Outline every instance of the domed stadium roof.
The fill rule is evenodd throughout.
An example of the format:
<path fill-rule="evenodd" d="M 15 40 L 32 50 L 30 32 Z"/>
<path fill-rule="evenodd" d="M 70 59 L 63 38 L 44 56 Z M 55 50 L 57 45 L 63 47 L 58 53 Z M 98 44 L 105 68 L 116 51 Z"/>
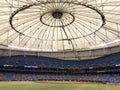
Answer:
<path fill-rule="evenodd" d="M 49 52 L 47 51 L 53 52 L 64 51 L 69 50 L 74 52 L 82 50 L 90 50 L 96 48 L 102 48 L 120 45 L 120 0 L 0 0 L 0 45 L 10 49 L 17 49 L 33 51 L 44 51 Z"/>

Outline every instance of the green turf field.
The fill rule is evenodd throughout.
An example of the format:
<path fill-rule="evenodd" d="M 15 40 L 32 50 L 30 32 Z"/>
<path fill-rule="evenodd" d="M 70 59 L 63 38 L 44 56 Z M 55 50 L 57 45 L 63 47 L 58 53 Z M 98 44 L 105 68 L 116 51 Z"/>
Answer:
<path fill-rule="evenodd" d="M 120 90 L 120 86 L 109 85 L 99 84 L 43 84 L 45 83 L 41 84 L 43 83 L 29 82 L 0 82 L 0 90 Z"/>

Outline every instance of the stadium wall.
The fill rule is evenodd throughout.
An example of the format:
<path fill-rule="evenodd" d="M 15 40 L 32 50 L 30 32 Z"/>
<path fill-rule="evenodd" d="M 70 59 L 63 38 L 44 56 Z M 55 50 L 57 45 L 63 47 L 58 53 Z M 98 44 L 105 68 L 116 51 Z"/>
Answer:
<path fill-rule="evenodd" d="M 110 47 L 97 49 L 89 50 L 78 51 L 74 52 L 69 50 L 67 50 L 63 52 L 64 51 L 52 52 L 45 52 L 31 51 L 17 50 L 19 49 L 14 50 L 16 49 L 7 49 L 5 48 L 4 50 L 3 46 L 0 50 L 0 56 L 6 56 L 21 55 L 29 55 L 42 56 L 47 57 L 60 59 L 65 60 L 81 60 L 92 59 L 100 57 L 111 54 L 115 53 L 120 52 L 120 46 L 116 46 L 114 47 Z"/>

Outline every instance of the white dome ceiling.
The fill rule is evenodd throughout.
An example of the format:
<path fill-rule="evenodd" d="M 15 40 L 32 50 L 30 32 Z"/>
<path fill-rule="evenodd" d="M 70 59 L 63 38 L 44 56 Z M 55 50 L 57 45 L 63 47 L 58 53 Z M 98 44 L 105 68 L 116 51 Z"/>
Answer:
<path fill-rule="evenodd" d="M 120 43 L 120 0 L 0 0 L 0 45 L 3 45 L 10 48 L 29 50 L 46 51 L 58 51 L 73 50 L 73 51 L 86 49 L 90 49 L 103 47 L 107 47 L 113 45 L 119 45 Z"/>

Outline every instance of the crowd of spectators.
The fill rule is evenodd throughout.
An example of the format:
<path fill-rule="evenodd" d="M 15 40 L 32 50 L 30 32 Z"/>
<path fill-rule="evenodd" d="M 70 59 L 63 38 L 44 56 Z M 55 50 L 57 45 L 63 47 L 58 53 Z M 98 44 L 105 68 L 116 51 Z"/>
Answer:
<path fill-rule="evenodd" d="M 29 74 L 21 73 L 9 73 L 5 72 L 7 73 L 0 73 L 0 80 L 9 81 L 34 81 L 45 80 L 49 80 L 64 81 L 75 81 L 90 82 L 95 82 L 110 83 L 120 83 L 120 74 L 83 74 L 71 75 L 67 74 L 69 75 L 51 74 L 35 74 L 27 73 Z"/>
<path fill-rule="evenodd" d="M 56 80 L 65 81 L 63 80 L 70 81 L 79 81 L 90 82 L 94 82 L 113 83 L 120 83 L 120 74 L 111 74 L 110 72 L 114 73 L 115 72 L 120 72 L 120 53 L 118 53 L 110 55 L 95 59 L 90 60 L 76 61 L 75 60 L 71 61 L 67 60 L 61 60 L 50 58 L 45 57 L 29 56 L 22 56 L 0 57 L 0 80 L 3 81 L 29 81 L 47 80 Z M 101 72 L 100 71 L 110 73 L 108 74 L 102 73 L 98 74 L 96 73 Z M 76 73 L 79 72 L 81 73 Z M 24 74 L 23 72 L 24 70 Z M 23 73 L 20 73 L 21 72 Z M 95 74 L 92 74 L 93 73 Z"/>

